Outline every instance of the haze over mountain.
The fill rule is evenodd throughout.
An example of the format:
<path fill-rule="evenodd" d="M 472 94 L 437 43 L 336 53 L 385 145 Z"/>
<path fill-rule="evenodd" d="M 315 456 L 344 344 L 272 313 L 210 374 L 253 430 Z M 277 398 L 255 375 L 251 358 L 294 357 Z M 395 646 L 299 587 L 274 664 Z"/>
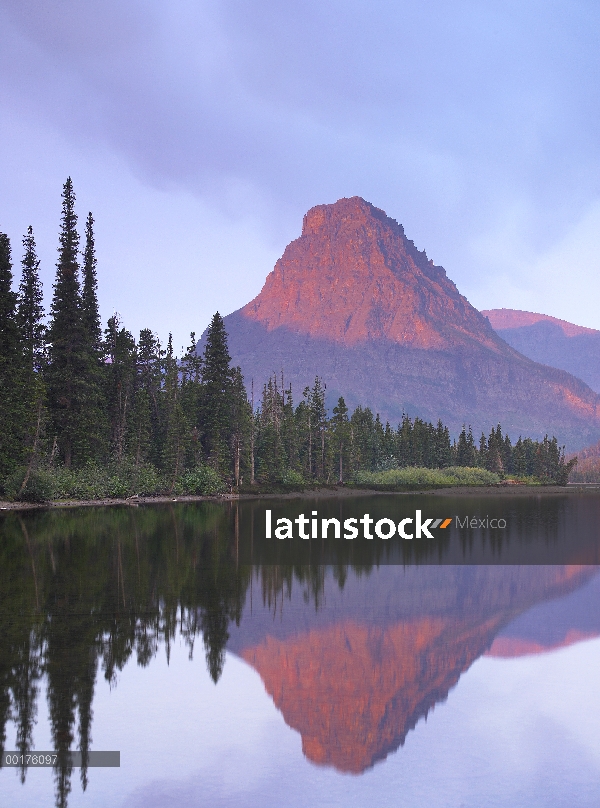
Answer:
<path fill-rule="evenodd" d="M 596 392 L 600 394 L 600 331 L 576 325 L 544 314 L 508 309 L 494 309 L 481 312 L 490 322 L 495 331 L 510 345 L 525 356 L 537 362 L 565 370 L 583 380 Z"/>
<path fill-rule="evenodd" d="M 538 438 L 553 433 L 572 450 L 591 443 L 600 438 L 600 398 L 584 383 L 565 372 L 537 364 L 514 350 L 496 334 L 489 322 L 460 294 L 441 266 L 437 266 L 407 238 L 401 225 L 360 197 L 355 197 L 312 208 L 304 217 L 302 235 L 290 243 L 270 274 L 260 294 L 243 308 L 224 318 L 233 362 L 241 366 L 248 387 L 253 379 L 257 391 L 271 374 L 283 372 L 286 385 L 291 383 L 296 402 L 318 374 L 327 383 L 329 407 L 343 394 L 350 409 L 359 404 L 368 406 L 395 425 L 404 412 L 436 421 L 440 417 L 456 434 L 465 422 L 477 433 L 499 423 L 515 438 L 520 434 Z"/>

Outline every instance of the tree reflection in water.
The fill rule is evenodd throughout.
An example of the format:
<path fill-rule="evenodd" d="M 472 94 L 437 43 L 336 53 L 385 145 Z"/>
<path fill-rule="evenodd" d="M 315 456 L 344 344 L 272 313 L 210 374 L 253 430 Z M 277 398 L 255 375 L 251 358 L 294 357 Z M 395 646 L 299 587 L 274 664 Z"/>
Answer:
<path fill-rule="evenodd" d="M 226 646 L 235 625 L 234 649 L 256 666 L 276 704 L 283 684 L 289 697 L 278 704 L 288 722 L 301 731 L 308 757 L 352 770 L 361 770 L 402 743 L 407 730 L 438 700 L 443 699 L 462 671 L 489 646 L 500 627 L 529 605 L 578 585 L 590 573 L 556 573 L 533 584 L 531 575 L 488 573 L 485 568 L 431 568 L 394 595 L 377 591 L 377 582 L 370 600 L 373 614 L 386 615 L 382 625 L 366 629 L 351 629 L 365 607 L 348 600 L 345 614 L 333 615 L 303 647 L 302 633 L 280 621 L 288 635 L 269 640 L 269 629 L 255 621 L 250 631 L 244 629 L 243 612 L 252 597 L 265 615 L 280 611 L 299 583 L 310 614 L 321 615 L 327 576 L 323 566 L 293 564 L 256 567 L 239 563 L 239 538 L 235 504 L 203 503 L 163 507 L 57 510 L 8 515 L 1 523 L 0 564 L 0 753 L 5 749 L 8 720 L 15 722 L 17 748 L 24 753 L 31 749 L 42 677 L 46 680 L 53 748 L 62 753 L 76 748 L 82 751 L 81 784 L 85 791 L 88 783 L 87 756 L 91 746 L 94 690 L 99 669 L 110 684 L 133 656 L 139 666 L 147 666 L 162 646 L 169 657 L 172 642 L 179 633 L 193 655 L 197 636 L 202 635 L 208 670 L 215 684 L 223 671 Z M 347 749 L 339 754 L 326 747 L 332 740 L 320 734 L 319 720 L 335 728 L 335 683 L 322 676 L 321 685 L 302 697 L 300 683 L 282 680 L 282 657 L 300 659 L 306 650 L 326 656 L 333 678 L 342 681 L 350 663 L 350 641 L 360 642 L 374 672 L 391 642 L 390 661 L 397 665 L 400 651 L 415 652 L 410 627 L 419 619 L 430 620 L 432 613 L 445 616 L 446 624 L 437 631 L 444 653 L 457 651 L 453 670 L 437 672 L 431 660 L 431 693 L 422 678 L 416 706 L 401 710 L 403 681 L 388 682 L 389 700 L 381 709 L 397 723 L 378 729 L 382 742 L 357 756 Z M 359 563 L 334 565 L 329 576 L 338 592 L 371 570 L 376 559 L 364 555 Z M 65 808 L 71 788 L 72 768 L 63 760 L 54 771 L 56 805 Z M 353 743 L 347 732 L 348 704 L 341 699 L 339 731 L 347 747 Z M 381 687 L 376 675 L 370 684 L 364 670 L 360 677 L 365 686 Z M 418 664 L 425 664 L 432 652 L 421 649 Z M 310 617 L 303 616 L 304 629 L 310 634 Z M 25 767 L 19 771 L 22 782 L 27 778 Z M 378 599 L 387 598 L 386 605 L 377 606 Z M 320 715 L 325 703 L 329 716 Z M 485 630 L 475 629 L 478 619 Z"/>
<path fill-rule="evenodd" d="M 31 749 L 41 677 L 46 676 L 53 749 L 62 753 L 72 749 L 77 734 L 76 747 L 82 751 L 81 784 L 85 790 L 88 781 L 87 758 L 91 743 L 92 705 L 98 667 L 111 684 L 133 655 L 140 666 L 147 666 L 163 644 L 168 656 L 173 639 L 179 631 L 193 655 L 195 638 L 202 634 L 209 673 L 216 683 L 222 673 L 229 622 L 239 620 L 251 569 L 235 565 L 234 538 L 228 534 L 229 513 L 220 506 L 210 504 L 177 512 L 173 508 L 121 509 L 92 509 L 77 512 L 61 511 L 10 516 L 3 521 L 0 548 L 0 753 L 5 749 L 7 720 L 12 719 L 16 726 L 18 750 L 24 753 Z M 64 763 L 55 770 L 56 806 L 66 807 L 72 779 L 71 767 Z M 21 779 L 25 783 L 26 769 L 21 769 Z"/>

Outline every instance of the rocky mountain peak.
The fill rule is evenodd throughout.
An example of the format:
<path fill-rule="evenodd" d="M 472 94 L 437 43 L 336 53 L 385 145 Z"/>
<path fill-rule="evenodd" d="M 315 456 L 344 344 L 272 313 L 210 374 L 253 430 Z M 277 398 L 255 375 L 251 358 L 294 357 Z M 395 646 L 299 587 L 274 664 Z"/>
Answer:
<path fill-rule="evenodd" d="M 495 334 L 487 321 L 468 302 L 447 277 L 443 267 L 437 266 L 405 236 L 403 226 L 359 196 L 312 208 L 304 217 L 302 235 L 290 243 L 268 277 L 261 293 L 242 310 L 242 314 L 272 330 L 284 326 L 296 333 L 328 339 L 347 345 L 382 339 L 412 347 L 445 349 L 473 339 L 503 354 L 508 348 Z"/>

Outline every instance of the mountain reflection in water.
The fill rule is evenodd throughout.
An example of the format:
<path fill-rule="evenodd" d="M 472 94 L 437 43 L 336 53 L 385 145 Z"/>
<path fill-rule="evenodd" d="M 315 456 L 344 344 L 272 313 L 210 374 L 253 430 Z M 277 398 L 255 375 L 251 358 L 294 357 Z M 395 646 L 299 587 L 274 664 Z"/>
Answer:
<path fill-rule="evenodd" d="M 192 656 L 201 637 L 209 673 L 216 683 L 223 669 L 226 647 L 257 669 L 270 696 L 288 724 L 301 734 L 304 753 L 311 761 L 359 774 L 401 746 L 412 727 L 449 693 L 464 671 L 481 655 L 534 652 L 600 633 L 600 588 L 585 588 L 587 601 L 552 618 L 553 599 L 575 593 L 596 575 L 597 567 L 575 564 L 556 566 L 374 566 L 363 553 L 361 564 L 329 566 L 287 565 L 240 565 L 236 506 L 206 503 L 192 506 L 42 512 L 5 517 L 1 523 L 0 564 L 0 752 L 5 749 L 8 722 L 14 723 L 18 750 L 32 750 L 37 701 L 45 679 L 53 746 L 55 750 L 90 749 L 94 691 L 99 670 L 110 683 L 131 659 L 146 667 L 162 647 L 168 656 L 175 637 L 183 637 Z M 56 805 L 67 806 L 73 771 L 64 765 L 54 771 Z M 79 770 L 83 789 L 87 788 L 89 773 L 85 765 Z M 24 784 L 27 770 L 19 771 Z"/>

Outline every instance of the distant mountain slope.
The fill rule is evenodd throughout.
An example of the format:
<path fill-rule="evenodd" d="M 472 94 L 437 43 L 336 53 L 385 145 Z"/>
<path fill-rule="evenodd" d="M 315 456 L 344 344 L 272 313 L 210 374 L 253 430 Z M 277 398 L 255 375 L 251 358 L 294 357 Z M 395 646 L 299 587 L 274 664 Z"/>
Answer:
<path fill-rule="evenodd" d="M 440 417 L 456 434 L 466 422 L 478 433 L 500 422 L 507 433 L 542 438 L 545 433 L 554 434 L 573 451 L 600 439 L 600 397 L 581 381 L 562 371 L 542 366 L 522 356 L 497 335 L 487 320 L 461 295 L 442 267 L 436 265 L 407 238 L 401 225 L 364 200 L 356 197 L 313 208 L 304 217 L 302 235 L 287 247 L 256 299 L 225 318 L 233 362 L 241 366 L 247 384 L 259 391 L 269 376 L 283 370 L 286 382 L 291 382 L 296 403 L 317 374 L 327 382 L 330 407 L 342 394 L 351 408 L 359 404 L 369 406 L 396 425 L 404 412 L 436 421 Z"/>
<path fill-rule="evenodd" d="M 600 331 L 580 326 L 542 314 L 509 309 L 495 309 L 481 312 L 490 322 L 495 331 L 510 345 L 521 353 L 534 361 L 565 370 L 586 382 L 594 390 L 600 394 Z"/>

